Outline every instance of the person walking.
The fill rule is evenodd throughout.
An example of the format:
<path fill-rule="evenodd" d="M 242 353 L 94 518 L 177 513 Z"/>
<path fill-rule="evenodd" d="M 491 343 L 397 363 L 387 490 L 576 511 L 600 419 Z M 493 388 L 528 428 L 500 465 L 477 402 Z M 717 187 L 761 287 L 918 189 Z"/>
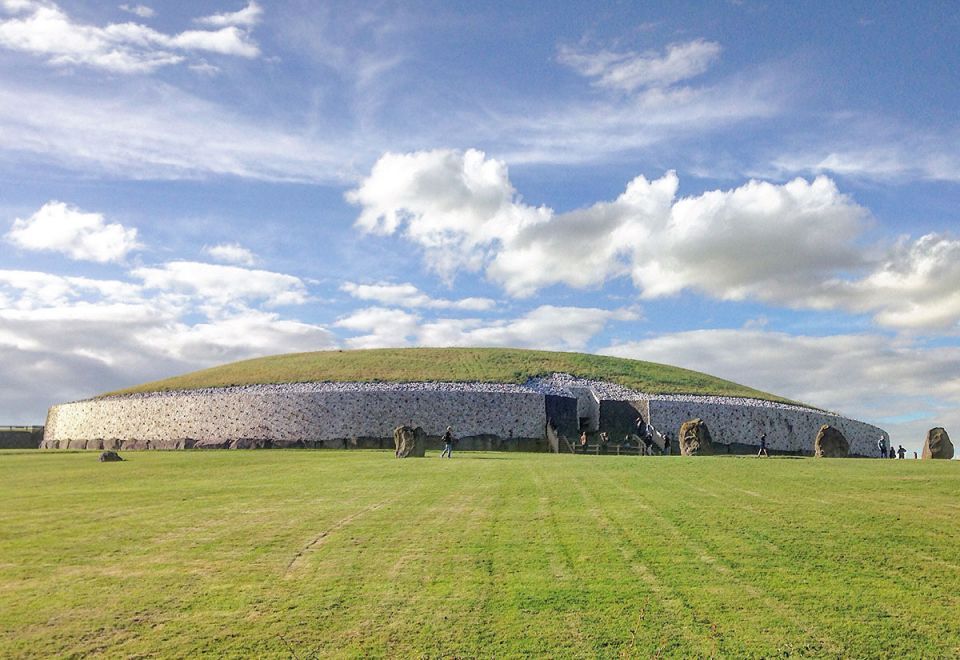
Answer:
<path fill-rule="evenodd" d="M 901 460 L 905 459 L 906 450 L 904 449 L 902 445 L 899 445 L 897 452 L 898 456 L 898 459 L 902 459 Z"/>
<path fill-rule="evenodd" d="M 758 452 L 757 456 L 764 456 L 769 457 L 767 446 L 767 440 L 765 432 L 761 432 L 760 439 L 760 449 Z"/>
<path fill-rule="evenodd" d="M 452 427 L 448 426 L 442 437 L 444 448 L 441 454 L 442 459 L 445 455 L 448 458 L 452 458 L 452 450 L 455 441 L 452 432 Z"/>
<path fill-rule="evenodd" d="M 669 432 L 665 432 L 661 435 L 663 442 L 663 455 L 671 456 L 671 440 Z"/>

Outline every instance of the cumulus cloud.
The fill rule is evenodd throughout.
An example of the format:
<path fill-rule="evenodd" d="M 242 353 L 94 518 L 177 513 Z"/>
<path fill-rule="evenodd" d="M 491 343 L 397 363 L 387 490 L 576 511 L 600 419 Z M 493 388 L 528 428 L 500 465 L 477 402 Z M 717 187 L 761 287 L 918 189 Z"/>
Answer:
<path fill-rule="evenodd" d="M 252 27 L 256 25 L 260 22 L 263 11 L 259 4 L 251 0 L 244 9 L 233 12 L 221 13 L 195 19 L 194 22 L 203 25 L 214 27 L 241 26 L 246 27 Z"/>
<path fill-rule="evenodd" d="M 878 323 L 898 329 L 946 330 L 960 322 L 960 243 L 947 236 L 931 235 L 915 240 L 904 238 L 897 245 L 864 247 L 860 241 L 871 220 L 868 212 L 823 175 L 810 180 L 799 178 L 780 184 L 751 180 L 738 187 L 678 198 L 679 179 L 672 171 L 653 181 L 638 175 L 615 200 L 564 213 L 525 204 L 510 182 L 505 164 L 476 151 L 436 151 L 385 155 L 347 199 L 362 208 L 355 226 L 365 233 L 400 235 L 422 249 L 427 266 L 449 280 L 459 271 L 480 271 L 514 297 L 527 297 L 546 287 L 561 284 L 579 288 L 598 287 L 613 278 L 630 276 L 641 298 L 652 299 L 691 290 L 722 300 L 756 300 L 794 308 L 833 309 L 872 314 Z"/>
<path fill-rule="evenodd" d="M 173 261 L 158 267 L 140 267 L 131 271 L 132 276 L 143 281 L 145 288 L 173 292 L 197 297 L 212 304 L 225 305 L 261 301 L 270 306 L 293 305 L 305 303 L 308 298 L 305 285 L 302 280 L 294 276 L 270 271 L 188 261 Z"/>
<path fill-rule="evenodd" d="M 455 309 L 477 311 L 489 310 L 496 305 L 496 301 L 488 298 L 472 297 L 456 300 L 436 299 L 429 296 L 410 283 L 396 284 L 391 283 L 361 284 L 347 282 L 342 285 L 341 289 L 355 298 L 403 308 Z"/>
<path fill-rule="evenodd" d="M 404 236 L 428 250 L 428 267 L 449 279 L 458 269 L 479 270 L 496 242 L 508 240 L 525 226 L 547 220 L 547 209 L 535 209 L 516 202 L 516 192 L 509 181 L 505 163 L 486 158 L 481 151 L 435 150 L 403 154 L 387 153 L 378 160 L 371 173 L 358 188 L 347 193 L 346 200 L 363 208 L 355 224 L 363 231 L 376 234 L 392 234 L 402 229 Z"/>
<path fill-rule="evenodd" d="M 926 347 L 910 342 L 874 334 L 819 336 L 800 336 L 756 329 L 738 330 L 701 330 L 663 335 L 644 340 L 613 345 L 598 352 L 605 354 L 672 364 L 708 373 L 876 424 L 889 431 L 894 442 L 903 444 L 912 450 L 919 450 L 926 430 L 934 426 L 960 427 L 960 347 Z"/>
<path fill-rule="evenodd" d="M 654 181 L 638 176 L 618 199 L 564 214 L 524 204 L 509 181 L 506 165 L 479 152 L 441 150 L 403 155 L 385 154 L 358 188 L 348 193 L 347 200 L 362 207 L 356 224 L 362 231 L 383 234 L 399 233 L 424 249 L 428 265 L 447 277 L 460 269 L 481 270 L 515 296 L 529 296 L 542 287 L 560 283 L 580 287 L 600 284 L 612 277 L 630 273 L 644 297 L 658 297 L 691 287 L 723 298 L 738 299 L 752 294 L 773 298 L 800 285 L 809 286 L 821 271 L 860 265 L 850 242 L 859 233 L 866 213 L 824 176 L 809 182 L 800 178 L 782 185 L 753 181 L 729 191 L 710 191 L 699 196 L 676 200 L 679 182 L 673 171 Z"/>
<path fill-rule="evenodd" d="M 189 30 L 176 34 L 166 34 L 137 23 L 112 23 L 102 27 L 77 23 L 57 5 L 51 2 L 31 2 L 13 4 L 14 16 L 0 21 L 0 47 L 43 57 L 52 65 L 77 65 L 94 67 L 117 73 L 142 73 L 185 61 L 184 53 L 197 51 L 251 58 L 259 56 L 259 49 L 246 30 L 233 23 L 215 30 Z"/>
<path fill-rule="evenodd" d="M 251 266 L 257 263 L 256 255 L 250 250 L 236 243 L 227 243 L 204 248 L 204 251 L 209 255 L 218 261 L 245 266 Z"/>
<path fill-rule="evenodd" d="M 142 247 L 137 241 L 137 230 L 117 223 L 107 223 L 101 213 L 85 212 L 61 202 L 51 200 L 26 219 L 16 218 L 6 237 L 11 243 L 25 250 L 54 251 L 65 254 L 73 259 L 92 261 L 102 263 L 123 261 L 129 252 Z"/>
<path fill-rule="evenodd" d="M 335 325 L 361 334 L 346 339 L 344 343 L 352 348 L 369 348 L 381 346 L 489 346 L 521 347 L 561 350 L 580 350 L 612 320 L 636 320 L 639 316 L 636 311 L 624 309 L 613 310 L 545 305 L 536 308 L 519 317 L 510 319 L 440 318 L 427 321 L 416 314 L 396 309 L 377 307 L 358 310 L 338 320 Z"/>
<path fill-rule="evenodd" d="M 719 56 L 722 49 L 719 43 L 698 39 L 692 41 L 668 45 L 663 54 L 652 52 L 637 53 L 632 51 L 616 52 L 607 50 L 589 51 L 564 45 L 559 49 L 558 60 L 584 76 L 594 79 L 598 86 L 623 90 L 628 92 L 647 87 L 666 87 L 704 73 Z"/>
<path fill-rule="evenodd" d="M 262 291 L 234 291 L 234 296 L 202 298 L 206 290 L 178 291 L 158 290 L 131 282 L 56 275 L 42 272 L 0 270 L 0 359 L 4 365 L 4 379 L 0 389 L 0 416 L 9 423 L 40 423 L 49 405 L 224 362 L 271 354 L 334 348 L 339 344 L 329 329 L 246 306 L 258 297 L 283 296 Z"/>

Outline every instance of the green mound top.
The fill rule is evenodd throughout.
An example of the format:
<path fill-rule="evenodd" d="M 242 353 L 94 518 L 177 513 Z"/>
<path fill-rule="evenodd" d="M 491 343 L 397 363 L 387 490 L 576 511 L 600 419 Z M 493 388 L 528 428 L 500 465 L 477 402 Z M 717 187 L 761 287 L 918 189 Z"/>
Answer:
<path fill-rule="evenodd" d="M 433 381 L 522 383 L 531 378 L 559 372 L 583 378 L 607 381 L 652 394 L 689 394 L 744 397 L 792 403 L 784 398 L 698 372 L 662 364 L 589 354 L 493 348 L 406 348 L 316 352 L 279 355 L 231 363 L 105 394 L 109 395 L 275 383 L 316 382 L 428 382 Z"/>

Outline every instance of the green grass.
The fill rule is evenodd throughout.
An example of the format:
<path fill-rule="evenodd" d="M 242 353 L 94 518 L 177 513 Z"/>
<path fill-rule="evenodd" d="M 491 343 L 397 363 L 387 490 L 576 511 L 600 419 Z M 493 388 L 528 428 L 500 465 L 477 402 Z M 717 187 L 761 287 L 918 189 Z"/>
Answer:
<path fill-rule="evenodd" d="M 782 401 L 786 399 L 702 373 L 662 364 L 587 354 L 488 348 L 408 348 L 318 352 L 280 355 L 232 363 L 110 393 L 117 394 L 253 384 L 322 381 L 449 381 L 458 382 L 469 381 L 521 383 L 532 377 L 561 372 L 588 378 L 606 380 L 651 393 L 679 393 L 736 396 Z"/>
<path fill-rule="evenodd" d="M 1 452 L 0 465 L 0 657 L 81 657 L 96 653 L 117 657 L 293 657 L 327 656 L 418 657 L 650 657 L 679 656 L 956 657 L 960 652 L 960 472 L 955 462 L 735 458 L 641 458 L 474 453 L 396 461 L 388 451 L 127 452 L 124 464 L 100 464 L 92 453 Z"/>

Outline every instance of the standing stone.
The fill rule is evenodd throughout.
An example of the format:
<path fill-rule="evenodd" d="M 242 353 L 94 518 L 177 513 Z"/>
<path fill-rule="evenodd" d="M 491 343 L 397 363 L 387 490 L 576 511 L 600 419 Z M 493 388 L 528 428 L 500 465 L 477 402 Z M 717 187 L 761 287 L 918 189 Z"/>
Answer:
<path fill-rule="evenodd" d="M 952 459 L 954 456 L 954 448 L 945 429 L 941 427 L 936 427 L 928 431 L 925 441 L 922 454 L 922 459 Z"/>
<path fill-rule="evenodd" d="M 704 421 L 700 418 L 696 418 L 685 422 L 680 427 L 678 439 L 681 456 L 710 455 L 714 453 L 711 436 L 708 428 Z"/>
<path fill-rule="evenodd" d="M 408 426 L 398 426 L 393 431 L 396 454 L 397 458 L 405 458 L 410 456 L 419 457 L 424 457 L 425 453 L 427 437 L 425 431 L 420 427 L 413 428 Z"/>
<path fill-rule="evenodd" d="M 820 428 L 816 436 L 814 446 L 814 455 L 817 457 L 838 458 L 847 457 L 849 454 L 849 443 L 843 434 L 837 429 L 824 423 Z"/>
<path fill-rule="evenodd" d="M 114 451 L 102 451 L 99 457 L 99 462 L 119 462 L 124 460 Z"/>

